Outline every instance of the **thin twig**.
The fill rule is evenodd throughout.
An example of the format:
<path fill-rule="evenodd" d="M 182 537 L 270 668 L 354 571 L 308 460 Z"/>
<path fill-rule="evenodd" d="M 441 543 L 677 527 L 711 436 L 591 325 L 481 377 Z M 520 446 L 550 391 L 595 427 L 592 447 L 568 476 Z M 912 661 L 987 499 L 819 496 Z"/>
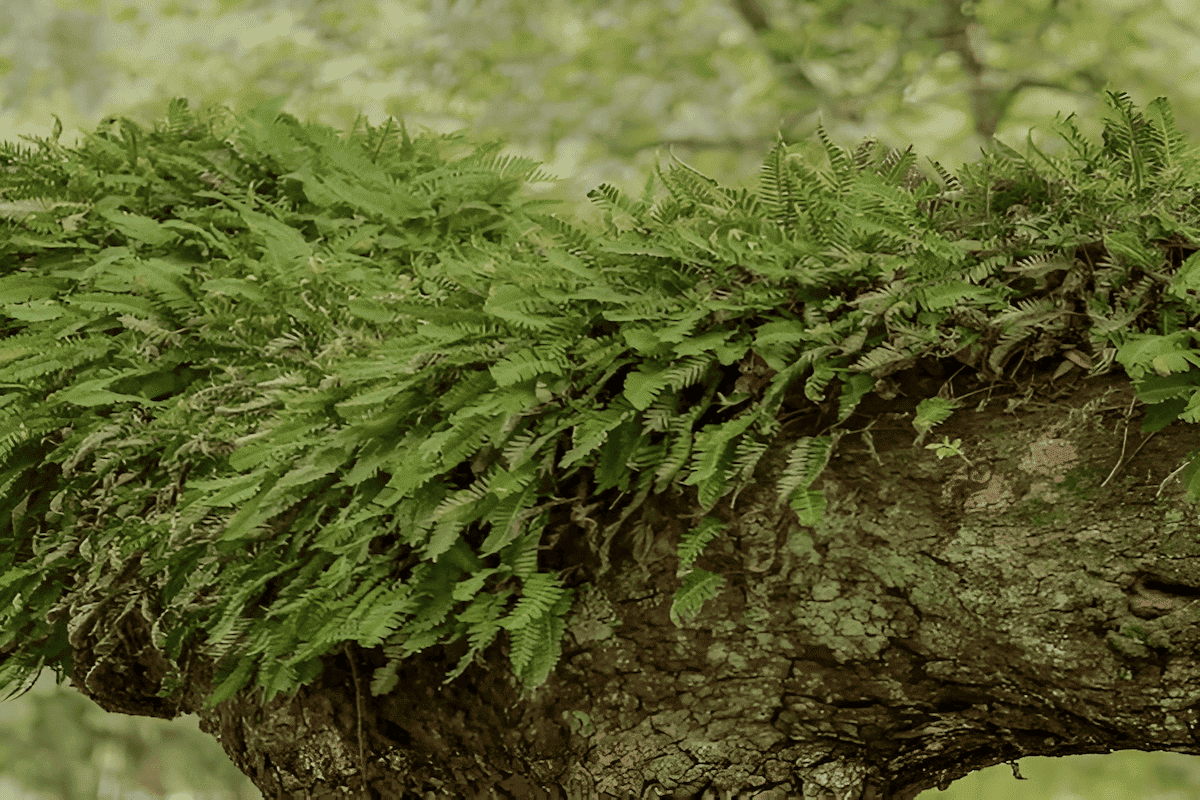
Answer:
<path fill-rule="evenodd" d="M 1157 492 L 1156 493 L 1156 498 L 1160 497 L 1164 489 L 1167 482 L 1173 477 L 1192 463 L 1192 460 L 1189 459 L 1182 465 L 1173 471 L 1161 482 Z"/>
<path fill-rule="evenodd" d="M 1124 455 L 1127 443 L 1129 428 L 1129 415 L 1132 410 L 1136 398 L 1131 400 L 1126 413 L 1125 429 L 1124 434 L 1121 454 L 1109 475 L 1101 485 L 1101 489 L 1113 478 L 1123 464 L 1127 463 L 1124 459 Z M 1132 461 L 1149 440 L 1157 431 L 1150 433 L 1139 445 L 1129 457 L 1129 461 Z"/>
<path fill-rule="evenodd" d="M 362 727 L 362 703 L 359 678 L 355 661 L 351 655 L 349 648 L 349 642 L 344 642 L 344 650 L 350 663 L 356 698 L 357 737 L 360 772 L 364 793 L 367 789 Z"/>

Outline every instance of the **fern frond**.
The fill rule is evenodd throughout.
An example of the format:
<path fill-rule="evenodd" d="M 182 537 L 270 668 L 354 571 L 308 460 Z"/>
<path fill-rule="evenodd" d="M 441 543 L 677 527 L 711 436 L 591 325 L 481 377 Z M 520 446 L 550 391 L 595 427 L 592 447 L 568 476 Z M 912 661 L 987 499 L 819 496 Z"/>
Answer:
<path fill-rule="evenodd" d="M 711 515 L 705 515 L 695 527 L 690 529 L 681 537 L 677 550 L 679 562 L 677 573 L 681 577 L 691 571 L 693 564 L 709 543 L 724 531 L 725 525 L 719 518 Z"/>
<path fill-rule="evenodd" d="M 682 627 L 685 621 L 689 621 L 697 616 L 706 601 L 718 596 L 726 580 L 721 576 L 695 567 L 683 577 L 682 586 L 675 592 L 670 612 L 671 621 L 677 626 Z"/>
<path fill-rule="evenodd" d="M 790 450 L 785 468 L 776 481 L 776 489 L 780 505 L 791 500 L 798 489 L 809 487 L 825 468 L 836 444 L 836 437 L 823 436 L 819 437 L 803 437 L 796 442 Z"/>
<path fill-rule="evenodd" d="M 853 158 L 847 150 L 832 142 L 828 134 L 822 126 L 818 126 L 816 133 L 829 159 L 831 166 L 831 173 L 821 176 L 823 182 L 836 194 L 840 194 L 851 181 L 851 174 L 855 171 Z"/>

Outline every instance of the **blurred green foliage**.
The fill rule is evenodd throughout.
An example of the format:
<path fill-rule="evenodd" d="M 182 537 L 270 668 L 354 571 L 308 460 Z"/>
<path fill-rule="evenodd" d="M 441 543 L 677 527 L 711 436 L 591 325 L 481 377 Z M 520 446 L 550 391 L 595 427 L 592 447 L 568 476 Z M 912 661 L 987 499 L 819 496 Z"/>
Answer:
<path fill-rule="evenodd" d="M 1010 797 L 1026 800 L 1192 800 L 1200 795 L 1200 759 L 1186 754 L 1159 752 L 1119 751 L 1111 754 L 1082 755 L 1065 758 L 1024 758 L 1019 763 L 1019 772 L 1025 780 L 1015 780 L 1010 765 L 1002 764 L 975 772 L 955 782 L 944 792 L 935 789 L 927 790 L 918 796 L 918 800 L 1005 800 Z"/>
<path fill-rule="evenodd" d="M 261 794 L 227 757 L 216 740 L 201 731 L 194 714 L 173 721 L 109 713 L 69 686 L 56 686 L 52 673 L 46 670 L 28 694 L 0 704 L 0 775 L 11 779 L 26 792 L 20 796 L 0 782 L 0 800 L 92 800 L 97 797 L 130 800 L 260 800 Z"/>

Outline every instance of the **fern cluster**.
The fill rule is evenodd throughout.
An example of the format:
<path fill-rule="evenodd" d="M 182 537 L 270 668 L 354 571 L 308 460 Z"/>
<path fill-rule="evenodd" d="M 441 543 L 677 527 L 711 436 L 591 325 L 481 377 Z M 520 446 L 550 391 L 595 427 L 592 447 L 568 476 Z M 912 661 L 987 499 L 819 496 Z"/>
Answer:
<path fill-rule="evenodd" d="M 1148 405 L 1143 430 L 1198 419 L 1200 360 L 1192 339 L 1200 280 L 1196 161 L 1161 98 L 1140 113 L 1125 94 L 1108 94 L 1112 114 L 1099 147 L 1083 139 L 1069 118 L 1056 120 L 1071 157 L 998 148 L 953 176 L 934 163 L 935 180 L 917 170 L 915 155 L 866 144 L 851 153 L 818 133 L 828 164 L 809 164 L 779 144 L 766 156 L 758 193 L 725 188 L 681 162 L 655 171 L 636 200 L 605 184 L 588 196 L 606 211 L 601 231 L 582 230 L 521 196 L 521 183 L 548 179 L 530 160 L 500 156 L 500 142 L 471 148 L 458 136 L 412 138 L 389 125 L 343 136 L 279 113 L 280 98 L 227 123 L 172 101 L 166 122 L 147 132 L 128 120 L 106 123 L 74 150 L 48 139 L 0 149 L 0 535 L 11 546 L 0 549 L 0 688 L 18 687 L 45 664 L 69 672 L 80 617 L 103 608 L 110 623 L 137 607 L 173 671 L 161 688 L 167 697 L 185 680 L 186 653 L 199 651 L 221 664 L 214 704 L 256 679 L 269 699 L 317 676 L 323 655 L 349 641 L 387 653 L 371 691 L 389 692 L 402 659 L 436 645 L 466 643 L 450 681 L 505 632 L 514 673 L 534 687 L 554 668 L 572 591 L 561 573 L 538 564 L 549 521 L 573 485 L 630 511 L 655 494 L 690 491 L 700 520 L 678 543 L 681 581 L 671 616 L 686 619 L 721 588 L 722 577 L 695 566 L 780 431 L 784 399 L 829 411 L 827 425 L 792 443 L 775 489 L 805 525 L 820 525 L 825 500 L 815 483 L 861 400 L 922 358 L 955 359 L 992 382 L 1010 378 L 1024 361 L 1083 365 L 1098 373 L 1120 362 Z M 958 404 L 944 395 L 921 404 L 916 425 L 924 433 Z M 1188 473 L 1189 494 L 1200 497 L 1200 478 Z"/>

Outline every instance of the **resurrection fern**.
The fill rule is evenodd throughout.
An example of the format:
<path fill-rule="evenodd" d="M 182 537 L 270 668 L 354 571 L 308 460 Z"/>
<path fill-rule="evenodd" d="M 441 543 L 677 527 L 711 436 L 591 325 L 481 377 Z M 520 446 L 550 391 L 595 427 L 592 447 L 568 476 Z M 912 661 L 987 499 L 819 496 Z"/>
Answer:
<path fill-rule="evenodd" d="M 588 195 L 605 213 L 602 230 L 587 230 L 545 212 L 521 193 L 521 183 L 548 179 L 533 161 L 500 155 L 500 142 L 471 147 L 458 136 L 412 138 L 392 124 L 344 136 L 280 113 L 281 97 L 230 121 L 173 100 L 164 123 L 147 132 L 125 119 L 103 125 L 74 150 L 48 139 L 0 150 L 0 523 L 7 546 L 0 551 L 0 687 L 16 690 L 44 665 L 66 672 L 81 651 L 103 658 L 105 633 L 122 614 L 141 613 L 170 672 L 161 683 L 164 698 L 186 683 L 192 654 L 217 662 L 216 704 L 254 680 L 268 698 L 314 679 L 324 655 L 350 641 L 385 653 L 370 689 L 390 692 L 403 659 L 435 647 L 460 645 L 448 681 L 501 641 L 519 678 L 535 687 L 552 671 L 579 575 L 541 557 L 562 536 L 576 536 L 606 571 L 614 531 L 652 495 L 682 494 L 700 513 L 678 543 L 680 585 L 670 615 L 684 625 L 724 586 L 703 553 L 740 512 L 739 494 L 782 456 L 768 484 L 805 526 L 823 525 L 822 472 L 867 395 L 895 397 L 894 378 L 929 360 L 951 363 L 989 384 L 1029 379 L 1034 362 L 1101 372 L 1119 363 L 1147 405 L 1143 430 L 1200 420 L 1200 353 L 1193 334 L 1200 280 L 1197 166 L 1163 99 L 1139 112 L 1125 94 L 1107 94 L 1110 116 L 1100 146 L 1083 139 L 1069 117 L 1054 121 L 1071 157 L 996 147 L 957 174 L 925 178 L 913 154 L 866 143 L 851 153 L 817 132 L 827 164 L 809 163 L 778 142 L 763 162 L 758 193 L 726 188 L 681 162 L 656 169 L 636 201 L 606 183 Z M 924 398 L 915 423 L 922 436 L 959 406 L 950 396 Z M 588 512 L 619 507 L 620 519 L 601 526 Z M 783 423 L 802 413 L 811 424 L 800 436 Z M 1200 498 L 1200 476 L 1184 473 L 1190 496 Z"/>

